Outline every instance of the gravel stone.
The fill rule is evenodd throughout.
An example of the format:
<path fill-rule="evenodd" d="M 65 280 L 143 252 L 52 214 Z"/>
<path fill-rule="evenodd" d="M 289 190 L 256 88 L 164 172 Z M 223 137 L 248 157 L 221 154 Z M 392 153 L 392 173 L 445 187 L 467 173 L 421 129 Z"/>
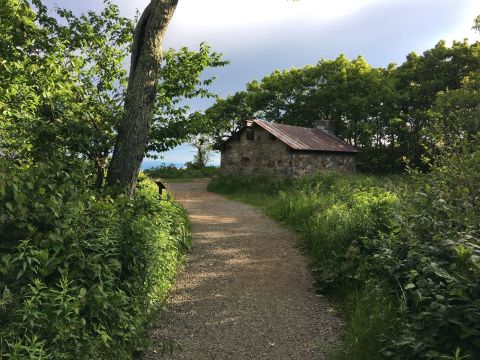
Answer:
<path fill-rule="evenodd" d="M 165 311 L 161 314 L 152 333 L 153 343 L 168 339 L 180 342 L 181 348 L 175 350 L 172 356 L 154 350 L 147 355 L 147 359 L 277 359 L 324 359 L 326 350 L 339 343 L 341 323 L 331 303 L 326 299 L 315 294 L 312 275 L 308 269 L 306 260 L 296 247 L 297 241 L 294 234 L 252 206 L 230 200 L 206 190 L 209 179 L 200 179 L 189 182 L 168 184 L 167 188 L 174 193 L 175 198 L 186 208 L 193 226 L 193 241 L 185 268 L 180 272 L 167 302 Z"/>

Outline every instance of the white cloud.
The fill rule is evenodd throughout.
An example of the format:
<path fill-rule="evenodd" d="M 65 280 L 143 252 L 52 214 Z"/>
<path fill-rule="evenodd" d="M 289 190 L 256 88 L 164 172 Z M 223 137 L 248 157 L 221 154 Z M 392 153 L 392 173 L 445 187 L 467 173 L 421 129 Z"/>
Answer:
<path fill-rule="evenodd" d="M 303 0 L 297 1 L 285 0 L 180 0 L 167 35 L 167 45 L 175 47 L 183 45 L 192 46 L 200 41 L 207 41 L 212 44 L 222 47 L 228 44 L 242 45 L 259 36 L 261 41 L 266 41 L 271 33 L 294 32 L 297 25 L 303 27 L 316 24 L 327 24 L 355 14 L 366 7 L 376 4 L 384 5 L 395 0 Z M 124 15 L 132 17 L 136 9 L 144 10 L 149 0 L 140 0 L 133 2 L 129 0 L 116 0 Z M 396 0 L 402 2 L 412 0 Z"/>
<path fill-rule="evenodd" d="M 303 0 L 297 1 L 285 0 L 180 0 L 174 18 L 176 23 L 189 28 L 222 27 L 253 26 L 277 23 L 287 19 L 300 18 L 322 20 L 333 20 L 353 13 L 371 4 L 378 3 L 384 4 L 394 0 Z M 116 1 L 126 16 L 133 16 L 136 9 L 143 10 L 149 2 L 148 0 L 138 0 L 133 2 L 129 0 Z M 87 3 L 98 2 L 94 0 L 86 0 Z"/>
<path fill-rule="evenodd" d="M 189 27 L 212 27 L 230 28 L 262 25 L 269 25 L 291 19 L 314 19 L 318 21 L 338 19 L 343 16 L 351 14 L 372 3 L 386 2 L 382 0 L 303 0 L 299 1 L 277 0 L 206 0 L 202 1 L 194 0 L 180 0 L 175 17 L 177 24 Z"/>
<path fill-rule="evenodd" d="M 301 0 L 297 1 L 287 0 L 180 0 L 171 25 L 167 32 L 166 47 L 177 47 L 184 46 L 195 47 L 202 41 L 208 42 L 217 50 L 224 52 L 228 55 L 234 53 L 248 53 L 269 47 L 278 47 L 278 43 L 285 43 L 284 39 L 291 39 L 296 37 L 295 41 L 305 46 L 309 46 L 312 32 L 330 33 L 330 42 L 335 43 L 340 28 L 347 28 L 348 24 L 356 22 L 361 18 L 371 17 L 382 9 L 390 9 L 395 12 L 393 21 L 379 19 L 366 25 L 371 31 L 370 36 L 384 32 L 405 33 L 411 42 L 423 37 L 434 26 L 438 30 L 438 25 L 443 22 L 443 31 L 434 37 L 449 39 L 478 38 L 470 29 L 475 15 L 480 13 L 480 0 Z M 102 6 L 102 0 L 63 1 L 59 0 L 44 0 L 48 4 L 55 4 L 65 7 L 70 7 L 77 11 L 92 9 L 99 10 Z M 133 17 L 136 9 L 142 11 L 151 0 L 113 0 L 119 7 L 124 16 Z M 425 31 L 412 37 L 410 18 L 418 13 Z M 449 17 L 456 18 L 454 27 L 445 17 L 445 9 L 449 9 Z M 350 34 L 351 38 L 360 40 L 357 32 Z M 349 49 L 342 49 L 341 52 L 348 52 Z M 364 29 L 359 29 L 361 33 L 365 33 Z M 396 28 L 390 29 L 392 23 Z"/>

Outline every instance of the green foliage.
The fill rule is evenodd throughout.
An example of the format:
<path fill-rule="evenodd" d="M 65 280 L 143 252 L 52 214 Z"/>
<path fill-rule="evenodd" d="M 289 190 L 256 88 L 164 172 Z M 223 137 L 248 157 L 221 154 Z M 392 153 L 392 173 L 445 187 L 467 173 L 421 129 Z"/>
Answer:
<path fill-rule="evenodd" d="M 347 321 L 344 346 L 335 352 L 334 359 L 377 359 L 383 346 L 379 334 L 390 333 L 389 327 L 397 312 L 395 298 L 389 294 L 388 287 L 383 277 L 384 272 L 375 256 L 385 246 L 383 236 L 396 228 L 394 216 L 399 206 L 398 194 L 392 190 L 403 184 L 403 179 L 392 179 L 329 173 L 319 173 L 315 177 L 295 180 L 264 178 L 246 178 L 220 177 L 213 180 L 209 186 L 209 190 L 223 193 L 265 208 L 267 213 L 300 233 L 302 250 L 306 253 L 315 276 L 318 290 L 336 297 Z"/>
<path fill-rule="evenodd" d="M 189 230 L 184 211 L 167 196 L 159 199 L 157 186 L 144 178 L 133 200 L 122 197 L 115 198 L 90 188 L 89 169 L 78 163 L 75 169 L 66 169 L 64 165 L 39 163 L 34 166 L 20 169 L 7 166 L 3 162 L 0 177 L 0 323 L 0 357 L 7 359 L 80 359 L 130 358 L 132 353 L 144 349 L 147 344 L 146 330 L 160 307 L 172 282 L 176 270 L 181 261 L 181 253 L 188 246 Z"/>
<path fill-rule="evenodd" d="M 355 286 L 357 281 L 362 281 L 373 265 L 368 262 L 381 246 L 382 239 L 378 237 L 378 233 L 388 233 L 395 225 L 392 221 L 394 210 L 398 200 L 394 194 L 381 188 L 368 184 L 371 180 L 367 178 L 365 182 L 356 180 L 337 181 L 326 191 L 323 182 L 315 183 L 312 188 L 290 194 L 282 193 L 278 195 L 283 198 L 283 208 L 277 208 L 271 213 L 277 218 L 301 228 L 308 253 L 315 259 L 312 264 L 320 286 L 326 288 L 340 284 L 344 286 Z"/>
<path fill-rule="evenodd" d="M 362 281 L 364 273 L 368 272 L 369 264 L 364 262 L 379 250 L 381 241 L 377 234 L 390 232 L 395 226 L 392 220 L 399 198 L 387 188 L 385 183 L 372 177 L 320 173 L 315 177 L 296 181 L 264 178 L 243 178 L 221 177 L 214 179 L 209 186 L 210 190 L 225 193 L 255 193 L 268 194 L 273 197 L 267 204 L 267 212 L 275 218 L 290 225 L 302 233 L 302 245 L 312 259 L 311 264 L 321 288 L 328 289 L 339 285 L 356 287 L 358 281 Z"/>
<path fill-rule="evenodd" d="M 480 73 L 476 73 L 463 79 L 462 85 L 459 89 L 440 92 L 437 96 L 433 115 L 436 119 L 430 130 L 433 135 L 434 143 L 431 147 L 433 151 L 444 151 L 454 146 L 460 141 L 467 141 L 471 143 L 477 134 L 480 133 Z"/>
<path fill-rule="evenodd" d="M 66 49 L 51 36 L 48 30 L 38 25 L 37 17 L 26 1 L 10 0 L 1 6 L 0 15 L 0 30 L 2 35 L 0 42 L 0 148 L 2 155 L 16 161 L 23 161 L 48 156 L 59 157 L 55 147 L 46 152 L 50 144 L 58 139 L 47 130 L 56 125 L 57 110 L 53 106 L 58 103 L 60 98 L 67 101 L 72 99 L 72 85 L 73 81 L 67 65 L 62 65 L 64 57 L 59 54 Z"/>
<path fill-rule="evenodd" d="M 212 51 L 208 44 L 202 42 L 197 52 L 184 47 L 179 50 L 168 49 L 164 54 L 164 62 L 161 72 L 161 76 L 157 98 L 157 109 L 152 126 L 147 151 L 164 152 L 188 140 L 195 135 L 205 132 L 209 126 L 204 117 L 195 112 L 190 115 L 190 108 L 184 104 L 185 100 L 197 97 L 207 98 L 216 96 L 209 89 L 215 78 L 213 77 L 203 79 L 203 74 L 206 69 L 225 66 L 229 62 L 222 60 L 221 54 Z"/>
<path fill-rule="evenodd" d="M 95 165 L 97 187 L 101 187 L 109 157 L 115 143 L 118 126 L 123 115 L 124 96 L 127 83 L 126 59 L 130 52 L 134 25 L 134 21 L 120 16 L 118 7 L 105 0 L 105 7 L 99 14 L 91 11 L 76 17 L 70 10 L 56 8 L 54 18 L 40 0 L 33 1 L 37 10 L 33 11 L 29 3 L 23 0 L 8 0 L 0 11 L 0 33 L 5 34 L 0 40 L 0 153 L 12 160 L 24 163 L 35 161 L 46 161 L 81 157 L 87 159 Z M 192 135 L 200 132 L 206 125 L 198 115 L 189 115 L 184 100 L 189 98 L 215 96 L 208 90 L 214 78 L 203 79 L 202 75 L 207 68 L 223 66 L 227 63 L 206 44 L 201 44 L 198 51 L 182 48 L 178 50 L 170 49 L 165 52 L 156 100 L 156 111 L 146 151 L 163 152 L 189 139 Z"/>
<path fill-rule="evenodd" d="M 0 103 L 4 105 L 2 116 L 7 121 L 11 121 L 11 126 L 5 130 L 10 139 L 16 134 L 16 145 L 20 140 L 31 145 L 24 149 L 25 153 L 19 154 L 18 148 L 6 148 L 18 158 L 21 154 L 23 159 L 34 158 L 45 161 L 51 156 L 57 157 L 66 151 L 80 153 L 93 159 L 99 156 L 112 140 L 111 131 L 119 112 L 125 73 L 122 62 L 129 50 L 133 22 L 119 16 L 117 7 L 106 1 L 104 10 L 99 14 L 89 12 L 77 18 L 71 12 L 57 8 L 57 13 L 66 24 L 60 26 L 57 21 L 47 15 L 47 10 L 40 1 L 34 1 L 38 9 L 36 14 L 29 7 L 27 2 L 21 2 L 32 23 L 30 32 L 22 31 L 25 27 L 25 19 L 19 15 L 2 18 L 2 24 L 19 27 L 15 30 L 21 35 L 18 40 L 8 37 L 0 39 L 4 48 L 17 50 L 5 52 L 9 58 L 3 63 L 2 82 L 7 88 Z M 13 9 L 21 1 L 10 1 Z M 13 108 L 14 101 L 22 106 Z"/>
<path fill-rule="evenodd" d="M 206 132 L 216 145 L 220 144 L 225 138 L 233 134 L 243 127 L 246 120 L 254 118 L 255 111 L 251 103 L 251 95 L 245 91 L 241 91 L 229 96 L 225 99 L 217 99 L 216 103 L 205 111 L 204 117 L 209 125 Z"/>
<path fill-rule="evenodd" d="M 441 40 L 435 47 L 426 51 L 421 55 L 410 53 L 405 62 L 399 66 L 391 64 L 385 68 L 373 68 L 361 56 L 350 61 L 343 54 L 332 60 L 323 59 L 314 65 L 273 72 L 259 81 L 255 80 L 248 84 L 246 89 L 224 99 L 219 100 L 204 113 L 212 125 L 211 136 L 218 144 L 244 125 L 245 120 L 255 118 L 298 126 L 312 127 L 315 120 L 328 119 L 334 123 L 338 136 L 361 150 L 358 157 L 358 169 L 365 171 L 381 173 L 403 171 L 406 162 L 413 167 L 426 169 L 425 156 L 437 156 L 434 130 L 439 120 L 435 110 L 438 93 L 460 89 L 468 77 L 475 77 L 480 70 L 480 43 L 455 42 L 449 47 Z"/>
<path fill-rule="evenodd" d="M 480 15 L 477 15 L 477 16 L 474 21 L 474 26 L 471 28 L 477 31 L 478 32 L 480 32 Z"/>
<path fill-rule="evenodd" d="M 201 168 L 183 168 L 179 169 L 173 165 L 165 165 L 163 166 L 153 167 L 145 170 L 145 174 L 149 177 L 153 179 L 189 179 L 207 177 L 211 177 L 217 174 L 218 168 L 214 166 L 209 166 Z"/>
<path fill-rule="evenodd" d="M 364 360 L 383 359 L 384 357 L 380 351 L 383 345 L 381 337 L 377 334 L 383 334 L 391 337 L 395 336 L 395 329 L 391 330 L 391 324 L 398 315 L 398 309 L 396 299 L 388 295 L 388 291 L 386 286 L 382 284 L 377 284 L 373 281 L 369 281 L 363 287 L 353 290 L 343 291 L 335 296 L 339 303 L 339 307 L 346 321 L 344 333 L 344 343 L 338 348 L 333 350 L 330 354 L 330 358 L 334 360 Z"/>
<path fill-rule="evenodd" d="M 345 345 L 334 355 L 335 359 L 431 359 L 480 358 L 480 301 L 480 192 L 480 152 L 478 137 L 466 138 L 460 135 L 453 147 L 439 156 L 428 174 L 415 173 L 409 178 L 382 178 L 328 174 L 320 174 L 313 178 L 293 181 L 274 179 L 220 177 L 213 180 L 208 189 L 261 206 L 272 216 L 301 233 L 301 245 L 308 256 L 320 290 L 338 298 L 346 320 Z"/>
<path fill-rule="evenodd" d="M 132 199 L 113 195 L 101 189 L 109 155 L 114 144 L 118 125 L 123 113 L 123 101 L 126 82 L 125 60 L 131 48 L 133 21 L 120 16 L 118 7 L 106 0 L 100 13 L 90 12 L 77 16 L 65 9 L 54 9 L 55 16 L 38 0 L 5 0 L 0 7 L 0 158 L 0 324 L 0 358 L 13 359 L 126 359 L 148 346 L 147 331 L 165 298 L 188 242 L 189 230 L 183 210 L 167 195 L 159 199 L 157 186 L 144 177 Z M 213 53 L 206 44 L 198 52 L 185 49 L 167 51 L 159 93 L 162 97 L 155 123 L 163 121 L 159 114 L 170 114 L 169 125 L 182 120 L 174 117 L 175 111 L 187 112 L 178 99 L 196 96 L 210 96 L 208 89 L 211 80 L 199 81 L 205 67 L 220 65 L 220 55 Z M 168 131 L 152 134 L 152 140 L 170 146 Z M 191 126 L 181 134 L 193 131 Z"/>
<path fill-rule="evenodd" d="M 191 145 L 196 148 L 197 151 L 192 161 L 185 164 L 187 168 L 192 169 L 201 169 L 206 168 L 208 163 L 210 162 L 211 158 L 212 145 L 209 139 L 203 136 L 197 136 L 191 140 Z"/>
<path fill-rule="evenodd" d="M 477 138 L 472 146 L 463 145 L 442 156 L 429 176 L 418 176 L 419 184 L 417 190 L 405 196 L 403 210 L 399 222 L 400 226 L 399 231 L 389 237 L 393 245 L 383 256 L 387 268 L 398 280 L 402 290 L 402 304 L 404 315 L 400 325 L 400 335 L 389 344 L 385 353 L 395 359 L 414 358 L 436 359 L 449 356 L 461 348 L 461 355 L 468 355 L 471 359 L 480 357 L 480 305 L 479 301 L 480 295 L 480 194 L 478 186 L 480 182 L 480 150 Z"/>

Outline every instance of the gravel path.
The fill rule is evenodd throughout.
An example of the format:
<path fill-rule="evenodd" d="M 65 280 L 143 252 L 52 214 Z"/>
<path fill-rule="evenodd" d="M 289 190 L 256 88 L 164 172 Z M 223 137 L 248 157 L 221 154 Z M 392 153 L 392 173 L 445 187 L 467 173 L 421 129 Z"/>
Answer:
<path fill-rule="evenodd" d="M 154 338 L 179 340 L 183 348 L 174 352 L 173 357 L 152 353 L 148 355 L 148 359 L 279 359 L 323 359 L 325 349 L 336 342 L 341 324 L 330 304 L 324 298 L 315 295 L 312 277 L 306 266 L 306 260 L 295 247 L 296 239 L 292 233 L 251 206 L 226 199 L 206 191 L 207 179 L 171 184 L 167 186 L 187 210 L 193 226 L 193 243 L 185 269 L 179 274 L 165 311 L 160 317 L 153 333 Z"/>

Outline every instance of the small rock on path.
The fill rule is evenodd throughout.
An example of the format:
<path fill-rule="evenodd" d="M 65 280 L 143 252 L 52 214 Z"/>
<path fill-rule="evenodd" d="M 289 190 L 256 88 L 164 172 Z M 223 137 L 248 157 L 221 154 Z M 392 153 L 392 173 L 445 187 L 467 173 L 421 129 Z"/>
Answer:
<path fill-rule="evenodd" d="M 294 234 L 266 216 L 254 207 L 230 200 L 206 190 L 208 179 L 200 179 L 188 182 L 170 184 L 166 187 L 174 193 L 175 198 L 186 208 L 193 226 L 193 241 L 186 266 L 180 273 L 166 305 L 166 310 L 160 316 L 152 334 L 152 338 L 178 340 L 182 345 L 182 349 L 176 350 L 172 356 L 153 352 L 147 355 L 147 359 L 262 359 L 324 359 L 324 350 L 337 342 L 341 324 L 330 303 L 325 299 L 315 295 L 312 276 L 307 268 L 306 260 L 298 251 Z"/>

